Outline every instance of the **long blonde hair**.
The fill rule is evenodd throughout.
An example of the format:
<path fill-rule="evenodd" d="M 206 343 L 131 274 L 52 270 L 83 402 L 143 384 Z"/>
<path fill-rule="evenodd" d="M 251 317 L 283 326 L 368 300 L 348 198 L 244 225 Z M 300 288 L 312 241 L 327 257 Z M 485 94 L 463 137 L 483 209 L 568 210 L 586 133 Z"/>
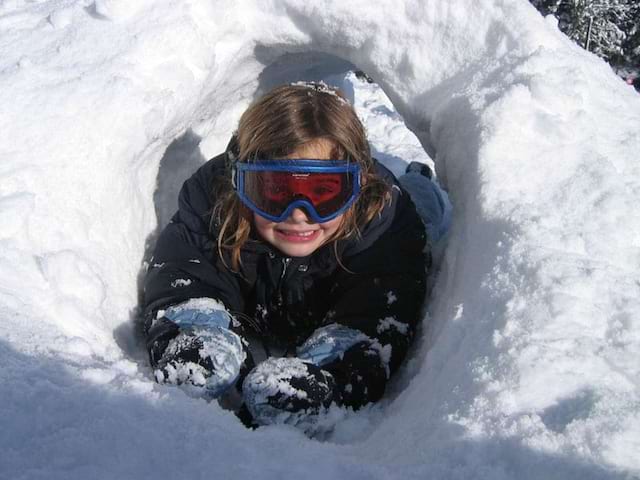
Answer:
<path fill-rule="evenodd" d="M 353 109 L 339 90 L 331 88 L 322 83 L 288 85 L 275 88 L 250 106 L 241 117 L 236 135 L 237 150 L 232 156 L 234 161 L 250 162 L 257 159 L 284 158 L 302 146 L 322 140 L 329 141 L 332 146 L 331 159 L 348 159 L 357 163 L 361 170 L 361 192 L 355 204 L 343 214 L 341 224 L 330 240 L 336 246 L 338 240 L 360 236 L 360 230 L 376 216 L 391 199 L 390 186 L 376 174 L 364 128 Z M 241 249 L 249 238 L 253 221 L 253 213 L 241 203 L 233 188 L 230 171 L 226 176 L 217 178 L 212 190 L 214 201 L 211 229 L 217 231 L 217 246 L 219 254 L 226 266 L 224 253 L 228 253 L 233 270 L 239 270 Z"/>

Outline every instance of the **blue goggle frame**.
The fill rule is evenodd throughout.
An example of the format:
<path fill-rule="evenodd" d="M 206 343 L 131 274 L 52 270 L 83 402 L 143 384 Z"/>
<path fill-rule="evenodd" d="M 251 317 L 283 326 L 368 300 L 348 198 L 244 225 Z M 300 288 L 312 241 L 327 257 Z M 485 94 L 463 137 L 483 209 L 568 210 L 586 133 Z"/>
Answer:
<path fill-rule="evenodd" d="M 361 186 L 360 169 L 359 165 L 353 162 L 342 160 L 300 159 L 288 159 L 284 160 L 258 160 L 250 162 L 236 162 L 233 167 L 232 176 L 234 188 L 242 203 L 259 215 L 271 221 L 278 223 L 287 219 L 296 208 L 303 208 L 307 213 L 308 217 L 317 223 L 323 223 L 332 220 L 346 211 L 356 200 L 360 192 Z M 349 173 L 353 176 L 352 191 L 349 197 L 339 209 L 324 216 L 320 215 L 311 201 L 306 198 L 298 198 L 289 203 L 280 215 L 273 215 L 265 211 L 255 204 L 245 193 L 245 172 L 260 172 L 262 171 L 301 173 Z"/>

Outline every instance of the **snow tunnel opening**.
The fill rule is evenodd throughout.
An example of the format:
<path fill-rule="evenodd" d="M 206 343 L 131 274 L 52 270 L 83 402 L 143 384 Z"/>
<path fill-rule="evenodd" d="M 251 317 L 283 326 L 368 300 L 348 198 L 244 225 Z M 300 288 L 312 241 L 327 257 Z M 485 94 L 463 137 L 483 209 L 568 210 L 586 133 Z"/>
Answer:
<path fill-rule="evenodd" d="M 365 127 L 373 156 L 400 178 L 407 166 L 412 160 L 424 163 L 434 170 L 434 162 L 423 146 L 423 142 L 412 131 L 380 85 L 356 65 L 337 56 L 321 52 L 304 52 L 273 55 L 273 50 L 257 46 L 255 54 L 265 67 L 258 76 L 250 99 L 254 100 L 278 85 L 304 81 L 323 81 L 332 86 L 340 88 L 354 107 Z M 172 141 L 163 153 L 158 170 L 153 201 L 158 227 L 147 236 L 143 266 L 138 277 L 139 304 L 136 321 L 140 327 L 144 276 L 151 261 L 157 237 L 176 211 L 178 195 L 183 182 L 210 158 L 221 152 L 203 150 L 202 145 L 226 145 L 241 113 L 247 105 L 240 110 L 229 104 L 228 111 L 215 112 L 218 117 L 234 119 L 233 127 L 228 127 L 228 136 L 194 125 Z M 416 351 L 422 349 L 422 332 L 419 328 L 417 338 L 401 369 L 388 386 L 383 402 L 389 403 L 404 390 L 419 370 L 414 359 Z M 138 355 L 129 355 L 143 362 L 148 370 L 141 329 L 137 328 L 136 332 L 139 348 Z M 131 343 L 118 341 L 122 346 Z M 246 96 L 241 101 L 248 104 Z"/>
<path fill-rule="evenodd" d="M 410 161 L 415 160 L 426 163 L 435 171 L 434 152 L 428 130 L 412 123 L 406 122 L 383 87 L 363 69 L 339 56 L 319 51 L 308 51 L 293 53 L 283 53 L 273 48 L 259 45 L 254 48 L 255 58 L 265 66 L 251 85 L 253 92 L 248 98 L 242 97 L 240 101 L 243 108 L 238 109 L 236 105 L 225 104 L 226 111 L 209 112 L 214 116 L 232 120 L 222 135 L 217 128 L 212 132 L 211 126 L 215 121 L 194 122 L 184 133 L 173 139 L 163 153 L 158 167 L 153 202 L 158 227 L 149 234 L 145 243 L 145 261 L 150 258 L 158 234 L 171 218 L 177 207 L 177 197 L 183 182 L 204 163 L 222 151 L 219 147 L 227 144 L 241 114 L 249 103 L 278 85 L 308 81 L 321 81 L 341 89 L 356 110 L 366 129 L 373 156 L 380 161 L 398 177 L 402 175 Z M 209 145 L 219 146 L 213 151 Z"/>

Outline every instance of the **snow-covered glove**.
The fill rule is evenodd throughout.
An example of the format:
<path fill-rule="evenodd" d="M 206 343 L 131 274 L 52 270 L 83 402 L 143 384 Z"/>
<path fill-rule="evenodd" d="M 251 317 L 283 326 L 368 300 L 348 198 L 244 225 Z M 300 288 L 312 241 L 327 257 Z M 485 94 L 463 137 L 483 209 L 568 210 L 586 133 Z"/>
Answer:
<path fill-rule="evenodd" d="M 356 409 L 370 402 L 377 401 L 382 397 L 389 375 L 390 346 L 383 347 L 378 341 L 357 330 L 338 324 L 332 324 L 316 330 L 297 350 L 297 357 L 321 367 L 332 374 L 336 382 L 336 392 L 342 404 Z"/>
<path fill-rule="evenodd" d="M 337 400 L 335 396 L 335 381 L 330 373 L 312 364 L 294 357 L 278 358 L 270 357 L 253 369 L 244 380 L 242 388 L 245 404 L 252 418 L 253 424 L 258 425 L 286 424 L 294 426 L 312 435 L 331 429 L 333 425 L 329 410 L 332 403 Z"/>
<path fill-rule="evenodd" d="M 383 396 L 389 376 L 389 370 L 387 358 L 389 347 L 382 347 L 378 342 L 361 342 L 354 345 L 345 352 L 342 357 L 324 365 L 323 369 L 331 373 L 336 381 L 336 389 L 343 405 L 357 409 L 369 403 L 378 401 Z"/>
<path fill-rule="evenodd" d="M 158 382 L 193 386 L 198 388 L 197 392 L 210 397 L 217 398 L 236 382 L 247 357 L 247 353 L 242 338 L 231 330 L 233 319 L 221 304 L 211 299 L 192 299 L 181 304 L 171 307 L 160 313 L 163 322 L 169 322 L 178 328 L 178 334 L 168 341 L 161 354 L 152 348 L 150 352 L 155 369 L 155 377 Z M 163 343 L 155 342 L 160 349 Z"/>

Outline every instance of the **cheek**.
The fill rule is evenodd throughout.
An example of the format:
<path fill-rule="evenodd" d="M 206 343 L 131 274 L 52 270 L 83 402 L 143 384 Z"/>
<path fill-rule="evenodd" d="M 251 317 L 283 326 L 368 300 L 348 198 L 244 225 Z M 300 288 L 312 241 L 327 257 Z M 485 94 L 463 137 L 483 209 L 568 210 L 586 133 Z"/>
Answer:
<path fill-rule="evenodd" d="M 275 223 L 272 222 L 254 213 L 254 218 L 253 216 L 254 224 L 256 230 L 261 236 L 265 237 L 269 232 L 273 230 Z"/>
<path fill-rule="evenodd" d="M 340 215 L 340 216 L 328 222 L 322 223 L 320 225 L 323 230 L 324 230 L 325 234 L 330 235 L 334 234 L 337 231 L 341 224 L 343 219 L 343 215 Z"/>

